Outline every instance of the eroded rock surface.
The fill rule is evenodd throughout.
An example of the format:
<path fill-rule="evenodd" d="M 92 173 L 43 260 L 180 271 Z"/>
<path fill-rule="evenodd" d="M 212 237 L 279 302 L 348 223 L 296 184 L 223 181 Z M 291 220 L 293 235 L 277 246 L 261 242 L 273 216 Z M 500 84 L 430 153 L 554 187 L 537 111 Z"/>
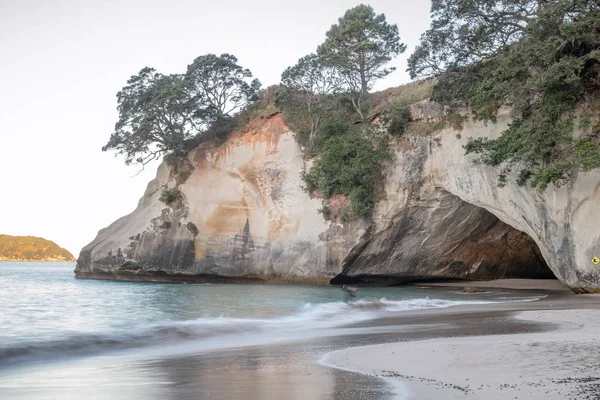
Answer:
<path fill-rule="evenodd" d="M 473 163 L 475 156 L 465 156 L 463 146 L 469 138 L 487 137 L 496 138 L 506 129 L 511 119 L 509 112 L 505 110 L 498 115 L 496 124 L 467 121 L 461 131 L 445 130 L 438 134 L 439 146 L 433 146 L 431 155 L 427 161 L 431 184 L 444 189 L 469 203 L 486 209 L 505 223 L 527 234 L 536 242 L 545 260 L 558 279 L 575 290 L 596 292 L 600 289 L 600 268 L 591 262 L 600 252 L 600 171 L 580 172 L 572 182 L 559 188 L 552 186 L 542 193 L 535 189 L 519 186 L 510 178 L 505 187 L 497 187 L 498 168 Z"/>
<path fill-rule="evenodd" d="M 425 100 L 412 104 L 410 107 L 411 119 L 414 121 L 427 121 L 431 122 L 440 121 L 444 117 L 445 113 L 444 106 L 440 104 L 430 100 Z"/>
<path fill-rule="evenodd" d="M 186 180 L 178 186 L 183 194 L 183 200 L 173 208 L 158 201 L 164 184 L 173 189 L 178 183 L 178 177 L 165 163 L 160 166 L 157 178 L 151 183 L 135 211 L 100 232 L 97 238 L 82 250 L 76 271 L 77 276 L 95 278 L 149 280 L 216 281 L 262 281 L 326 283 L 339 272 L 342 260 L 364 232 L 367 224 L 361 220 L 343 227 L 327 223 L 318 211 L 321 206 L 320 200 L 311 198 L 303 189 L 302 175 L 305 162 L 293 135 L 284 124 L 279 114 L 256 120 L 242 132 L 235 133 L 221 148 L 200 147 L 190 154 L 188 159 L 193 168 Z"/>
<path fill-rule="evenodd" d="M 466 121 L 460 131 L 448 128 L 432 136 L 407 135 L 394 144 L 395 157 L 387 167 L 383 199 L 378 202 L 373 218 L 346 223 L 325 221 L 319 211 L 321 200 L 310 197 L 303 189 L 302 175 L 307 165 L 293 136 L 278 114 L 256 120 L 242 132 L 236 132 L 221 148 L 199 147 L 187 157 L 192 170 L 184 183 L 165 163 L 161 166 L 135 211 L 99 232 L 98 237 L 82 250 L 75 273 L 78 277 L 145 280 L 310 282 L 315 283 L 358 281 L 389 283 L 433 279 L 486 279 L 516 277 L 550 277 L 548 266 L 556 276 L 575 290 L 596 291 L 600 288 L 600 273 L 590 260 L 600 253 L 600 217 L 596 212 L 600 203 L 600 173 L 596 171 L 579 175 L 570 185 L 559 188 L 551 187 L 544 193 L 518 186 L 510 181 L 503 189 L 497 186 L 497 169 L 473 163 L 473 157 L 465 155 L 463 146 L 469 138 L 496 137 L 507 127 L 510 117 L 507 112 L 499 114 L 497 124 Z M 170 187 L 178 186 L 184 195 L 181 203 L 170 207 L 158 201 L 164 184 Z M 419 108 L 419 119 L 437 121 L 444 110 L 433 103 Z"/>
<path fill-rule="evenodd" d="M 467 203 L 443 190 L 438 189 L 425 198 L 411 199 L 388 223 L 386 227 L 375 233 L 361 251 L 352 259 L 348 260 L 342 274 L 334 279 L 334 283 L 360 282 L 393 284 L 431 279 L 495 279 L 508 277 L 519 278 L 553 278 L 552 274 L 543 260 L 534 242 L 525 234 L 507 225 L 486 210 Z"/>

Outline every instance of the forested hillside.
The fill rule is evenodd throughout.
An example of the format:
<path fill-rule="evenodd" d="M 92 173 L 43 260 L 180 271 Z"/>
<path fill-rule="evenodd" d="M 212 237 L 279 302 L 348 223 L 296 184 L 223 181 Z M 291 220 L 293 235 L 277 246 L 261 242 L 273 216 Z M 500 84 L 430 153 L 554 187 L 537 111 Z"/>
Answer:
<path fill-rule="evenodd" d="M 30 236 L 18 236 L 0 235 L 0 261 L 76 261 L 70 252 L 51 241 L 42 238 Z"/>

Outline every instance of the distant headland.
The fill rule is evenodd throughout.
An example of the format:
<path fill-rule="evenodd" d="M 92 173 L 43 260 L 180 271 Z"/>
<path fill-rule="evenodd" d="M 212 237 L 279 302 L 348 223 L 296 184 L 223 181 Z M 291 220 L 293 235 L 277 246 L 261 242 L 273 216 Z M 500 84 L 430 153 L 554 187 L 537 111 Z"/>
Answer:
<path fill-rule="evenodd" d="M 59 246 L 53 242 L 42 238 L 30 236 L 13 236 L 0 234 L 0 261 L 43 261 L 66 262 L 76 261 L 75 257 L 67 250 Z"/>

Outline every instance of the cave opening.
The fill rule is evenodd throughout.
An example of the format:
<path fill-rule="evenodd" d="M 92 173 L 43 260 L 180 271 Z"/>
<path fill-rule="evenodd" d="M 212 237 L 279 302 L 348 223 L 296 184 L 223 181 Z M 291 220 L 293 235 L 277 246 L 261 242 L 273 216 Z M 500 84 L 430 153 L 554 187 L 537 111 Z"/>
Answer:
<path fill-rule="evenodd" d="M 395 215 L 393 224 L 375 233 L 351 252 L 352 256 L 344 260 L 341 273 L 331 280 L 331 284 L 355 284 L 394 285 L 419 282 L 472 280 L 477 281 L 501 279 L 557 279 L 547 264 L 534 240 L 528 235 L 505 223 L 485 209 L 466 202 L 443 190 L 438 190 L 431 196 L 415 201 Z"/>

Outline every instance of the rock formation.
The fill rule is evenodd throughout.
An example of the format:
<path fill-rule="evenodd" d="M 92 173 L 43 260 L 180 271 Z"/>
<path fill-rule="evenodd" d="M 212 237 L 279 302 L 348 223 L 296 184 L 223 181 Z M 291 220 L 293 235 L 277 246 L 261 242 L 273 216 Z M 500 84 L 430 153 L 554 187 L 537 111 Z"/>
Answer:
<path fill-rule="evenodd" d="M 278 115 L 256 120 L 242 132 L 237 132 L 222 146 L 214 148 L 204 144 L 189 155 L 188 160 L 193 169 L 185 181 L 178 186 L 183 196 L 182 203 L 168 206 L 159 201 L 163 186 L 176 187 L 177 178 L 165 162 L 159 167 L 156 179 L 150 183 L 136 210 L 99 232 L 98 237 L 82 250 L 76 271 L 78 277 L 117 279 L 206 281 L 269 281 L 326 283 L 339 272 L 344 257 L 365 230 L 366 223 L 359 223 L 352 227 L 330 226 L 317 211 L 321 206 L 320 199 L 311 199 L 303 189 L 302 174 L 306 165 L 295 138 Z"/>
<path fill-rule="evenodd" d="M 383 198 L 378 202 L 372 218 L 347 222 L 325 221 L 319 211 L 322 202 L 303 191 L 302 175 L 310 161 L 305 160 L 292 132 L 287 128 L 279 114 L 257 119 L 242 131 L 232 134 L 225 144 L 217 148 L 204 144 L 189 154 L 183 169 L 163 163 L 159 168 L 156 179 L 150 183 L 136 210 L 100 231 L 96 239 L 82 250 L 75 272 L 81 278 L 231 282 L 257 281 L 325 283 L 366 282 L 390 284 L 431 279 L 488 279 L 510 277 L 557 277 L 576 291 L 600 291 L 600 269 L 590 261 L 600 253 L 600 216 L 595 212 L 600 204 L 600 172 L 581 173 L 571 184 L 559 188 L 551 187 L 544 193 L 509 182 L 505 187 L 497 187 L 498 171 L 491 167 L 474 163 L 474 157 L 465 155 L 463 146 L 469 138 L 497 137 L 512 119 L 506 110 L 498 115 L 496 123 L 484 123 L 467 119 L 460 130 L 448 127 L 434 134 L 407 133 L 393 143 L 394 159 L 387 164 Z M 436 104 L 424 103 L 411 108 L 413 119 L 438 121 L 443 110 Z M 165 187 L 179 189 L 183 195 L 180 201 L 165 206 L 159 199 Z"/>

